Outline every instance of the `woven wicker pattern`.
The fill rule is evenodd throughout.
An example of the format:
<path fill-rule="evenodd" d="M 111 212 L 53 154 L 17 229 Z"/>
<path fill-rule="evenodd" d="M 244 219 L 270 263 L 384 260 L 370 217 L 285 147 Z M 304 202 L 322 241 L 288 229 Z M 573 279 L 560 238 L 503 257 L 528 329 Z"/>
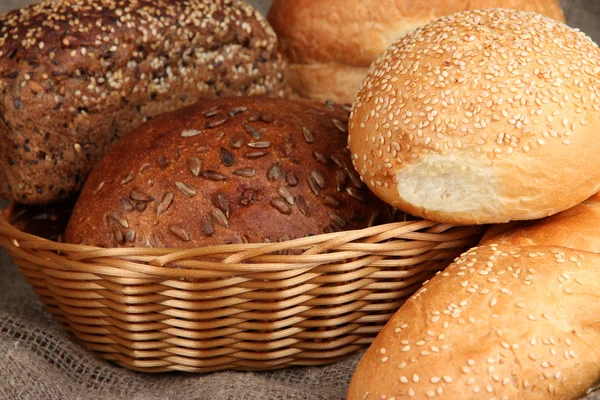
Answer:
<path fill-rule="evenodd" d="M 41 228 L 46 232 L 61 232 L 62 220 L 60 210 L 39 210 L 11 205 L 0 218 L 0 244 L 7 250 L 55 319 L 98 355 L 133 370 L 155 372 L 172 370 L 202 372 L 225 369 L 264 370 L 294 365 L 316 365 L 334 362 L 369 344 L 402 302 L 426 280 L 479 239 L 481 228 L 449 226 L 422 220 L 394 223 L 361 230 L 319 235 L 280 243 L 227 245 L 185 250 L 144 248 L 103 249 L 62 243 L 26 233 Z"/>

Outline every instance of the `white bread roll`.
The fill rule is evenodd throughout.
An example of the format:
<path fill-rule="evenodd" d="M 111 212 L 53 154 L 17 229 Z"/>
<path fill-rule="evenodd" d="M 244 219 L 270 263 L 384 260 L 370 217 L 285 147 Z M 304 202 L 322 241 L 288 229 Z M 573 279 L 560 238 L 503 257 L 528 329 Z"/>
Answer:
<path fill-rule="evenodd" d="M 423 0 L 419 1 L 403 0 L 274 0 L 268 14 L 268 19 L 278 34 L 282 50 L 289 62 L 288 81 L 294 92 L 299 97 L 323 101 L 330 99 L 340 103 L 351 103 L 368 71 L 369 65 L 390 45 L 404 34 L 439 17 L 467 10 L 501 7 L 536 12 L 563 22 L 564 16 L 558 0 Z"/>
<path fill-rule="evenodd" d="M 596 195 L 577 207 L 536 223 L 506 231 L 502 226 L 488 234 L 483 246 L 470 250 L 411 297 L 391 319 L 362 358 L 352 380 L 347 399 L 422 399 L 433 397 L 440 399 L 577 399 L 600 380 L 600 303 L 597 299 L 600 295 L 600 243 L 600 195 Z"/>
<path fill-rule="evenodd" d="M 584 34 L 563 24 L 534 13 L 497 9 L 460 13 L 440 19 L 408 34 L 386 50 L 372 66 L 354 103 L 349 126 L 349 143 L 355 167 L 367 185 L 381 198 L 395 207 L 411 214 L 440 222 L 460 224 L 482 224 L 542 218 L 572 207 L 600 190 L 600 139 L 597 128 L 600 124 L 600 49 Z"/>

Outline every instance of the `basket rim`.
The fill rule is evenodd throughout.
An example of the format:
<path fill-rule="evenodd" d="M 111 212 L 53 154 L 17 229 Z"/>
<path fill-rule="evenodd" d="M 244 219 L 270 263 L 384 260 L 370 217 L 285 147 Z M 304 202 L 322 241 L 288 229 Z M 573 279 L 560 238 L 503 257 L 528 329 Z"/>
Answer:
<path fill-rule="evenodd" d="M 216 245 L 194 248 L 165 248 L 127 247 L 106 248 L 53 241 L 22 231 L 10 221 L 18 204 L 13 201 L 5 208 L 0 210 L 0 245 L 19 257 L 34 263 L 59 263 L 67 271 L 138 279 L 150 276 L 176 278 L 196 278 L 208 271 L 222 277 L 224 273 L 232 275 L 264 273 L 311 269 L 320 265 L 352 258 L 367 257 L 385 258 L 386 254 L 405 247 L 408 254 L 419 249 L 438 250 L 442 251 L 481 233 L 483 227 L 446 224 L 422 219 L 388 223 L 362 229 L 321 234 L 274 243 L 256 243 Z M 300 251 L 300 254 L 273 254 L 291 250 Z M 164 268 L 172 265 L 176 268 Z"/>

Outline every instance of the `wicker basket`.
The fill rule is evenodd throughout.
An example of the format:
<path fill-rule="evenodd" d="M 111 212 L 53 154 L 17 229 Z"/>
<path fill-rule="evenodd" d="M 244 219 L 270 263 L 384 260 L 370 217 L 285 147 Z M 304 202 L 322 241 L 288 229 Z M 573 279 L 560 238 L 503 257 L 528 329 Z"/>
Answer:
<path fill-rule="evenodd" d="M 404 300 L 437 271 L 445 267 L 455 257 L 478 241 L 482 228 L 458 227 L 421 220 L 392 223 L 361 230 L 326 234 L 272 244 L 239 244 L 190 249 L 120 248 L 106 249 L 61 243 L 55 235 L 61 233 L 69 213 L 68 209 L 43 209 L 12 204 L 2 214 L 0 220 L 0 245 L 6 249 L 55 319 L 76 336 L 83 345 L 103 358 L 133 370 L 149 372 L 172 371 L 206 372 L 224 369 L 265 370 L 295 365 L 318 365 L 334 362 L 369 344 Z"/>

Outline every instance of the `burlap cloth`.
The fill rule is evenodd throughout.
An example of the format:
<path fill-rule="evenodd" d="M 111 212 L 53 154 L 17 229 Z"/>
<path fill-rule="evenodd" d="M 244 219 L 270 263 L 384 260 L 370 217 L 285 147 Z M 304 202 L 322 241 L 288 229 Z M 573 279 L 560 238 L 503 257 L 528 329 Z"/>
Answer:
<path fill-rule="evenodd" d="M 144 400 L 148 399 L 255 400 L 316 400 L 343 399 L 354 368 L 361 354 L 356 354 L 346 360 L 326 367 L 310 368 L 293 368 L 272 372 L 259 373 L 223 372 L 208 374 L 186 374 L 180 373 L 148 374 L 136 373 L 97 359 L 92 354 L 81 347 L 46 314 L 44 307 L 2 249 L 0 253 L 0 399 L 49 399 L 72 400 L 79 399 Z M 600 0 L 562 0 L 569 25 L 580 28 L 600 44 Z M 0 0 L 0 12 L 25 4 L 27 0 Z M 255 4 L 264 12 L 268 6 L 268 1 L 254 0 Z M 600 399 L 600 394 L 589 394 L 585 400 Z M 0 199 L 0 208 L 6 203 Z"/>

